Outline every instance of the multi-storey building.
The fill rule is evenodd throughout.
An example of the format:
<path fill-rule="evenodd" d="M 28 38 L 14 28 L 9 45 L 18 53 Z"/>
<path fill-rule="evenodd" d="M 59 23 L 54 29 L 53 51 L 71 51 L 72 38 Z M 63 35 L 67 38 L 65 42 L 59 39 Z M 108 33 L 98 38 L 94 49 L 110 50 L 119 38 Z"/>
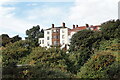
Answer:
<path fill-rule="evenodd" d="M 53 23 L 52 26 L 52 27 L 48 29 L 44 30 L 44 38 L 39 38 L 39 42 L 41 47 L 45 47 L 49 48 L 53 46 L 60 46 L 60 48 L 64 48 L 68 49 L 70 47 L 68 46 L 70 43 L 70 39 L 72 38 L 73 34 L 74 34 L 79 31 L 82 30 L 87 29 L 96 30 L 94 31 L 99 30 L 99 26 L 89 26 L 89 25 L 78 27 L 78 25 L 74 26 L 76 25 L 73 25 L 73 29 L 71 29 L 65 26 L 65 23 L 63 23 L 62 26 L 58 27 L 55 27 Z"/>
<path fill-rule="evenodd" d="M 53 23 L 52 26 L 52 27 L 48 29 L 44 30 L 44 38 L 39 38 L 39 42 L 41 47 L 45 47 L 50 48 L 52 46 L 61 46 L 65 44 L 68 44 L 69 42 L 68 35 L 69 27 L 68 29 L 65 25 L 65 23 L 63 23 L 62 26 L 59 27 L 55 27 Z"/>

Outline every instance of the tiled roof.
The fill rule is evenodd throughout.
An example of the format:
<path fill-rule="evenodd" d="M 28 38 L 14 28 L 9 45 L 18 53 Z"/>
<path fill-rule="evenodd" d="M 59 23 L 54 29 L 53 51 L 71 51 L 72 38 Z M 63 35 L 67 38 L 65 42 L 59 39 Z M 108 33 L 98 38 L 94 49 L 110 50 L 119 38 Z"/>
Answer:
<path fill-rule="evenodd" d="M 80 26 L 82 27 L 77 27 L 73 29 L 69 30 L 69 32 L 78 32 L 78 31 L 86 29 L 86 27 L 84 26 Z"/>
<path fill-rule="evenodd" d="M 77 27 L 69 30 L 69 33 L 73 32 L 77 32 L 88 28 L 85 26 L 79 26 L 81 27 Z M 97 31 L 100 26 L 89 26 L 89 28 L 91 28 L 95 31 Z"/>

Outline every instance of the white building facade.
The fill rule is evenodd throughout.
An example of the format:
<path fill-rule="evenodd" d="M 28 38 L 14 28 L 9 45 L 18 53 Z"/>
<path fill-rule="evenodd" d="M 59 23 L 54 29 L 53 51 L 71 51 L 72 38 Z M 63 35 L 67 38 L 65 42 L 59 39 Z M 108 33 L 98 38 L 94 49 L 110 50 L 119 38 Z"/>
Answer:
<path fill-rule="evenodd" d="M 69 46 L 67 45 L 70 45 L 70 40 L 75 33 L 81 30 L 89 28 L 87 27 L 89 26 L 85 27 L 87 26 L 78 27 L 78 26 L 77 24 L 75 28 L 75 25 L 73 25 L 73 29 L 67 28 L 65 25 L 65 23 L 63 23 L 62 26 L 58 27 L 55 27 L 53 23 L 52 26 L 52 27 L 48 29 L 44 30 L 44 38 L 39 38 L 39 43 L 41 47 L 45 47 L 49 48 L 55 46 L 55 47 L 58 46 L 62 49 L 64 48 L 69 49 Z M 97 30 L 100 28 L 97 26 L 91 26 L 91 28 L 90 26 L 91 30 Z"/>
<path fill-rule="evenodd" d="M 65 23 L 63 23 L 61 27 L 54 27 L 54 24 L 52 24 L 52 28 L 51 28 L 44 30 L 44 38 L 39 38 L 39 43 L 41 47 L 45 47 L 49 48 L 53 46 L 60 46 L 61 47 L 69 43 L 68 34 L 69 28 L 65 27 Z"/>

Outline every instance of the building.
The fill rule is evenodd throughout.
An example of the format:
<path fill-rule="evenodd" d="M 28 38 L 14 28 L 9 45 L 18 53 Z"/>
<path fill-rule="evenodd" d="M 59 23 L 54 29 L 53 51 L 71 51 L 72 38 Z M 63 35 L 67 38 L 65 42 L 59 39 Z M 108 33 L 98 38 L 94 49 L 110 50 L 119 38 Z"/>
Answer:
<path fill-rule="evenodd" d="M 77 24 L 76 26 L 74 25 L 73 24 L 73 29 L 71 29 L 65 26 L 65 24 L 63 21 L 62 26 L 58 27 L 55 27 L 53 23 L 52 26 L 52 27 L 48 29 L 44 30 L 44 38 L 39 38 L 39 43 L 41 47 L 45 47 L 49 48 L 53 46 L 58 46 L 62 49 L 63 48 L 69 49 L 69 46 L 68 46 L 70 43 L 70 39 L 72 38 L 73 34 L 74 34 L 79 31 L 86 29 L 94 30 L 95 31 L 100 29 L 99 26 L 89 26 L 87 23 L 86 26 L 81 26 L 80 28 Z"/>
<path fill-rule="evenodd" d="M 63 23 L 62 26 L 59 27 L 55 27 L 53 23 L 52 26 L 52 27 L 48 29 L 44 30 L 44 38 L 39 38 L 39 42 L 41 47 L 45 47 L 49 48 L 53 46 L 61 46 L 69 43 L 68 35 L 69 27 L 68 29 L 65 25 L 65 23 Z"/>

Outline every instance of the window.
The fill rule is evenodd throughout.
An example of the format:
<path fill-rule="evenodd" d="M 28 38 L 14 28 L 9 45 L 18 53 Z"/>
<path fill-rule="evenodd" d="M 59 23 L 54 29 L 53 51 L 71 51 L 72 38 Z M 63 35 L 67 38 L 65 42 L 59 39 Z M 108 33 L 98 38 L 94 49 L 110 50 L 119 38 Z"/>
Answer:
<path fill-rule="evenodd" d="M 64 33 L 64 30 L 62 30 L 62 33 Z"/>
<path fill-rule="evenodd" d="M 63 46 L 64 44 L 64 39 L 62 42 Z"/>
<path fill-rule="evenodd" d="M 47 34 L 49 34 L 49 31 L 47 31 Z"/>
<path fill-rule="evenodd" d="M 54 43 L 54 45 L 58 45 L 58 41 L 54 41 L 53 45 Z"/>
<path fill-rule="evenodd" d="M 53 36 L 53 39 L 59 39 L 59 36 Z"/>
<path fill-rule="evenodd" d="M 42 40 L 42 44 L 44 44 L 44 40 Z"/>
<path fill-rule="evenodd" d="M 52 30 L 52 32 L 56 32 L 56 30 Z"/>
<path fill-rule="evenodd" d="M 59 30 L 55 30 L 57 29 L 51 31 L 54 33 L 59 33 Z"/>
<path fill-rule="evenodd" d="M 57 34 L 59 31 L 60 30 L 56 30 Z"/>
<path fill-rule="evenodd" d="M 53 36 L 53 39 L 57 38 L 55 37 L 57 36 Z"/>
<path fill-rule="evenodd" d="M 63 34 L 62 37 L 63 40 L 65 38 Z"/>
<path fill-rule="evenodd" d="M 50 46 L 49 42 L 47 42 L 47 46 Z"/>
<path fill-rule="evenodd" d="M 39 43 L 41 44 L 41 39 Z"/>
<path fill-rule="evenodd" d="M 47 37 L 47 40 L 49 40 L 49 37 Z"/>
<path fill-rule="evenodd" d="M 56 32 L 56 30 L 53 31 Z"/>
<path fill-rule="evenodd" d="M 57 39 L 59 39 L 59 36 L 56 36 Z"/>

